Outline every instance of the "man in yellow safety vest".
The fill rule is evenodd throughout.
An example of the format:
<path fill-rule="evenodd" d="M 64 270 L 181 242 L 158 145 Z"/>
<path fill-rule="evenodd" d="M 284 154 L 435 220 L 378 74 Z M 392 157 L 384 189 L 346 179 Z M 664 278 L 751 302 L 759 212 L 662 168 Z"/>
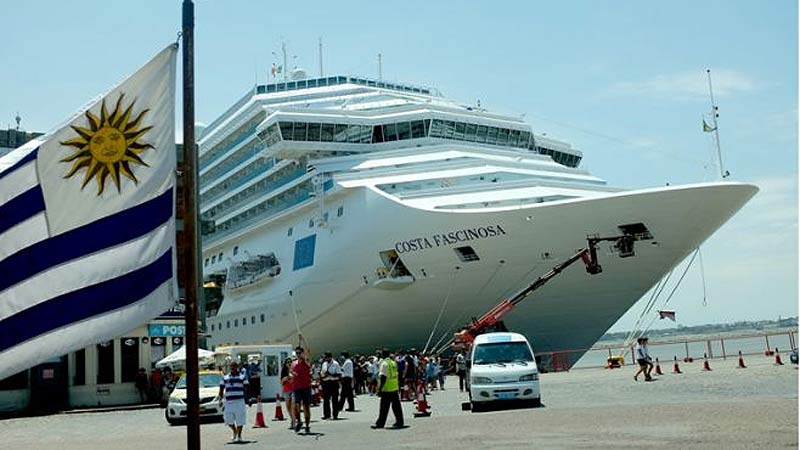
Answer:
<path fill-rule="evenodd" d="M 382 352 L 382 361 L 379 370 L 379 380 L 378 393 L 380 397 L 380 406 L 378 418 L 376 422 L 371 428 L 376 429 L 384 428 L 390 406 L 395 417 L 395 422 L 392 428 L 404 428 L 404 420 L 399 395 L 399 383 L 397 366 L 394 354 L 390 354 L 385 348 Z"/>

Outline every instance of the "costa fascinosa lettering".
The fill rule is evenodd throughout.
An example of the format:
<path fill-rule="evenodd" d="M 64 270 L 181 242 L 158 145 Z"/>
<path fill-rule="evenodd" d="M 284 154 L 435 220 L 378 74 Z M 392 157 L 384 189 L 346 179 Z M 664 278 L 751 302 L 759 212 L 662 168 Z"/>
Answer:
<path fill-rule="evenodd" d="M 395 250 L 399 253 L 406 253 L 456 244 L 462 242 L 496 237 L 508 234 L 501 225 L 497 224 L 464 229 L 429 235 L 396 242 L 394 246 Z"/>

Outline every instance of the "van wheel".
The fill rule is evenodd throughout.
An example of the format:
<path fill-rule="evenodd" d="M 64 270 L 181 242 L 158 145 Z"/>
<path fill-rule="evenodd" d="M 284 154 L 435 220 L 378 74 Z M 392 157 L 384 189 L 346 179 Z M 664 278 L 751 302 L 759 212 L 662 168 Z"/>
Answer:
<path fill-rule="evenodd" d="M 484 408 L 482 404 L 477 402 L 471 402 L 471 411 L 474 412 L 480 412 L 484 410 Z"/>

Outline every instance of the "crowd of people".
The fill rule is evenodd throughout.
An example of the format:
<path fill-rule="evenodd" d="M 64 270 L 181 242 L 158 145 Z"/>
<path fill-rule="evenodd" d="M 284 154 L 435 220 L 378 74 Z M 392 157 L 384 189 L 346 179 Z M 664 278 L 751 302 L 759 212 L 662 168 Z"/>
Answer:
<path fill-rule="evenodd" d="M 315 403 L 314 386 L 321 386 L 322 420 L 338 420 L 341 413 L 358 412 L 355 407 L 356 395 L 380 396 L 379 414 L 371 428 L 380 429 L 385 427 L 390 408 L 394 417 L 393 428 L 405 428 L 401 400 L 415 400 L 418 389 L 426 394 L 434 390 L 445 389 L 445 374 L 451 371 L 459 376 L 461 390 L 463 390 L 466 368 L 464 355 L 459 353 L 449 361 L 434 355 L 421 353 L 414 349 L 391 352 L 384 349 L 376 351 L 374 355 L 350 355 L 347 351 L 335 358 L 331 352 L 325 352 L 320 360 L 312 361 L 303 347 L 297 347 L 281 368 L 280 374 L 283 396 L 286 400 L 291 429 L 298 433 L 303 429 L 310 434 L 311 405 Z M 229 400 L 228 388 L 232 390 L 235 405 L 231 404 L 230 413 L 226 402 L 225 420 L 234 432 L 233 441 L 240 441 L 242 428 L 247 420 L 240 406 L 247 400 L 239 398 L 238 392 L 248 389 L 248 377 L 238 366 L 225 375 L 219 396 Z"/>
<path fill-rule="evenodd" d="M 173 371 L 168 366 L 163 369 L 154 367 L 149 376 L 145 368 L 139 368 L 134 379 L 134 384 L 141 403 L 153 403 L 166 404 L 168 398 L 170 393 L 180 378 L 181 374 Z"/>

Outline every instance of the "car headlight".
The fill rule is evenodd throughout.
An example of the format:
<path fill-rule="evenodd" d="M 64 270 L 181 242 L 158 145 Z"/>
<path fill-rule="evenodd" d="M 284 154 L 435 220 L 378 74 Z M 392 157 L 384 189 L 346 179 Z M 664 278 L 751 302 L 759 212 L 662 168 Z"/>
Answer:
<path fill-rule="evenodd" d="M 473 383 L 476 384 L 492 384 L 493 382 L 491 378 L 485 377 L 474 377 L 473 379 Z"/>
<path fill-rule="evenodd" d="M 178 404 L 183 404 L 184 402 L 183 400 L 177 397 L 171 396 L 169 398 L 169 403 Z"/>
<path fill-rule="evenodd" d="M 536 381 L 540 378 L 539 377 L 538 373 L 530 373 L 532 374 L 525 375 L 520 377 L 519 381 L 521 382 L 532 381 Z"/>

